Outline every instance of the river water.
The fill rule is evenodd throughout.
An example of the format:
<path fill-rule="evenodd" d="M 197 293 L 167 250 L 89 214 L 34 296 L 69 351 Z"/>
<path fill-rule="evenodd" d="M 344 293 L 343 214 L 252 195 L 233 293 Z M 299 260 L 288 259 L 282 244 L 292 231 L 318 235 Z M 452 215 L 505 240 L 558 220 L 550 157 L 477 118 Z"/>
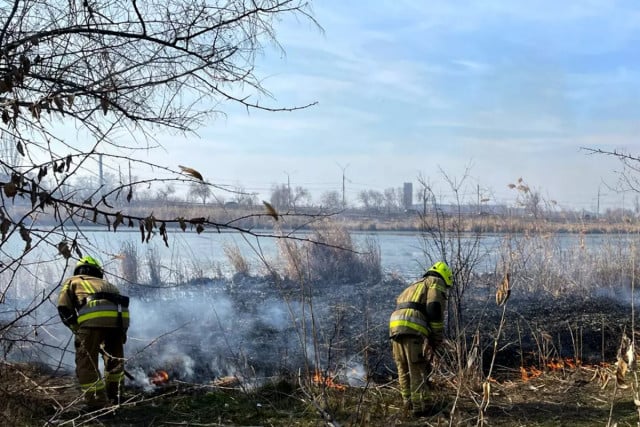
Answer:
<path fill-rule="evenodd" d="M 278 266 L 280 256 L 276 238 L 257 237 L 228 232 L 218 233 L 208 231 L 200 234 L 193 232 L 169 232 L 168 248 L 159 236 L 155 236 L 147 243 L 142 244 L 139 232 L 122 229 L 116 233 L 103 230 L 86 231 L 84 235 L 90 245 L 97 249 L 96 255 L 103 260 L 107 272 L 111 267 L 116 269 L 119 262 L 113 255 L 121 253 L 124 245 L 135 247 L 140 261 L 152 257 L 160 260 L 165 269 L 174 269 L 184 266 L 198 266 L 203 269 L 206 276 L 207 270 L 216 271 L 227 277 L 231 276 L 235 272 L 224 249 L 236 246 L 249 263 L 254 273 L 259 274 L 262 269 L 263 260 Z M 408 279 L 421 275 L 430 263 L 425 254 L 425 238 L 418 233 L 412 232 L 367 232 L 355 231 L 350 233 L 357 250 L 367 251 L 367 242 L 372 241 L 378 245 L 383 272 Z M 639 237 L 631 235 L 591 235 L 559 234 L 528 241 L 532 246 L 526 249 L 530 251 L 541 249 L 553 252 L 557 255 L 578 249 L 596 253 L 604 247 L 615 245 L 630 246 Z M 500 253 L 506 242 L 510 242 L 513 249 L 513 239 L 523 239 L 522 235 L 484 234 L 480 238 L 478 273 L 495 270 L 496 263 L 500 262 Z M 469 235 L 461 237 L 460 243 L 464 249 L 477 238 Z M 305 238 L 309 235 L 298 233 L 296 237 Z M 449 243 L 456 243 L 456 239 L 449 238 Z"/>

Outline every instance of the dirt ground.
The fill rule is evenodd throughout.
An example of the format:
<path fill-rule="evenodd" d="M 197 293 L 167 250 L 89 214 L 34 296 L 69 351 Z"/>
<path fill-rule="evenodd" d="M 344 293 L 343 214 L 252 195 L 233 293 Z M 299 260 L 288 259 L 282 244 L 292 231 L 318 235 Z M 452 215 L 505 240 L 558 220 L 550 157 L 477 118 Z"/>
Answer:
<path fill-rule="evenodd" d="M 567 369 L 563 372 L 547 372 L 534 379 L 526 381 L 517 378 L 497 383 L 491 383 L 490 398 L 486 411 L 482 416 L 489 426 L 601 426 L 616 422 L 618 426 L 627 425 L 637 425 L 640 418 L 633 402 L 633 391 L 631 387 L 623 389 L 617 386 L 610 369 L 589 366 L 573 369 Z M 457 420 L 463 426 L 465 419 L 481 419 L 476 403 L 467 399 L 462 402 Z M 481 401 L 481 396 L 477 396 L 477 401 Z"/>
<path fill-rule="evenodd" d="M 171 384 L 150 394 L 128 388 L 124 404 L 116 410 L 116 416 L 96 418 L 99 414 L 87 412 L 79 400 L 75 379 L 69 376 L 58 376 L 34 366 L 18 365 L 2 365 L 0 379 L 2 399 L 0 405 L 0 425 L 55 425 L 158 426 L 181 425 L 203 426 L 234 425 L 310 426 L 331 425 L 337 426 L 358 425 L 374 426 L 477 425 L 481 418 L 487 426 L 636 426 L 640 420 L 640 414 L 634 402 L 634 375 L 628 372 L 623 382 L 616 380 L 614 367 L 591 366 L 569 367 L 555 371 L 538 372 L 529 367 L 526 381 L 520 372 L 503 372 L 501 376 L 508 379 L 490 382 L 489 401 L 484 412 L 480 411 L 482 388 L 456 387 L 452 381 L 437 377 L 433 392 L 434 413 L 418 418 L 404 416 L 398 406 L 398 394 L 394 382 L 361 388 L 334 390 L 306 389 L 303 394 L 295 385 L 283 385 L 256 393 L 243 391 L 233 387 L 218 387 L 212 384 L 205 385 Z"/>

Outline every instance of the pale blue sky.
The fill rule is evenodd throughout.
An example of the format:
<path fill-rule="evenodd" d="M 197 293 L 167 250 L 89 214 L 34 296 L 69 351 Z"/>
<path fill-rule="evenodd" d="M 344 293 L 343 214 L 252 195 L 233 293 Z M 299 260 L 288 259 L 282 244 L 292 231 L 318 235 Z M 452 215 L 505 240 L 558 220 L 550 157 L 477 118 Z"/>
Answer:
<path fill-rule="evenodd" d="M 374 0 L 369 2 L 327 0 L 314 2 L 314 13 L 324 32 L 305 21 L 289 19 L 278 25 L 278 37 L 287 55 L 267 47 L 256 69 L 275 99 L 260 99 L 272 105 L 291 106 L 317 101 L 318 105 L 303 111 L 284 113 L 249 112 L 230 107 L 226 118 L 217 119 L 199 131 L 199 137 L 177 138 L 160 136 L 167 154 L 155 154 L 163 165 L 185 164 L 200 170 L 208 181 L 228 185 L 240 184 L 267 199 L 271 184 L 288 182 L 309 188 L 317 201 L 322 191 L 341 190 L 343 169 L 347 179 L 347 197 L 353 202 L 359 190 L 398 187 L 422 175 L 446 193 L 438 167 L 458 179 L 470 165 L 470 187 L 480 186 L 496 202 L 511 202 L 514 195 L 506 186 L 520 177 L 562 206 L 594 208 L 600 182 L 614 183 L 619 163 L 607 157 L 589 155 L 579 147 L 626 150 L 640 155 L 640 6 L 636 2 L 594 1 L 559 2 Z M 601 207 L 621 202 L 621 198 L 601 186 Z M 629 208 L 636 195 L 625 195 Z"/>

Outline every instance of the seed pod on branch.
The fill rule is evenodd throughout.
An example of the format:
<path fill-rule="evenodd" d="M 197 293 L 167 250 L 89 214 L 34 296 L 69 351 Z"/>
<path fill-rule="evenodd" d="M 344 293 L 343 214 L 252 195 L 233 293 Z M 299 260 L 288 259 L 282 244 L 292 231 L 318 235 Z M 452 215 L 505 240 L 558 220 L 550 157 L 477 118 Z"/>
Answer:
<path fill-rule="evenodd" d="M 71 256 L 71 250 L 67 242 L 65 241 L 61 241 L 57 246 L 58 252 L 66 259 L 70 258 Z"/>
<path fill-rule="evenodd" d="M 9 198 L 14 198 L 17 193 L 17 187 L 15 183 L 11 182 L 4 184 L 3 188 L 5 195 Z"/>
<path fill-rule="evenodd" d="M 162 237 L 164 242 L 167 247 L 169 247 L 168 242 L 168 236 L 165 222 L 162 222 L 159 228 L 159 232 Z"/>
<path fill-rule="evenodd" d="M 267 211 L 267 214 L 273 217 L 275 221 L 278 221 L 278 213 L 274 207 L 269 203 L 265 201 L 263 201 L 263 203 Z"/>
<path fill-rule="evenodd" d="M 39 199 L 39 206 L 41 210 L 44 210 L 44 206 L 47 205 L 52 205 L 53 201 L 50 194 L 49 193 L 45 191 L 41 191 L 38 195 Z"/>
<path fill-rule="evenodd" d="M 3 242 L 6 238 L 6 236 L 12 223 L 9 219 L 5 218 L 4 217 L 0 223 L 0 233 L 2 237 Z"/>
<path fill-rule="evenodd" d="M 48 172 L 47 167 L 45 166 L 43 166 L 39 168 L 39 170 L 37 178 L 38 178 L 38 182 L 41 182 L 42 178 L 46 176 Z"/>
<path fill-rule="evenodd" d="M 155 219 L 153 215 L 151 215 L 144 219 L 144 230 L 147 232 L 145 240 L 148 243 L 152 235 L 154 227 L 155 227 Z"/>
<path fill-rule="evenodd" d="M 204 181 L 203 176 L 196 170 L 192 168 L 180 165 L 179 166 L 179 167 L 183 173 L 184 173 L 197 179 L 201 181 Z"/>
<path fill-rule="evenodd" d="M 100 106 L 102 110 L 104 115 L 106 115 L 108 111 L 110 103 L 107 97 L 105 96 L 104 96 L 100 98 Z"/>
<path fill-rule="evenodd" d="M 30 251 L 31 247 L 32 238 L 31 238 L 29 230 L 24 227 L 24 226 L 20 225 L 19 233 L 21 237 L 26 243 L 24 250 L 24 252 Z"/>
<path fill-rule="evenodd" d="M 33 208 L 35 208 L 38 198 L 38 187 L 36 183 L 32 180 L 31 184 L 30 199 L 32 207 Z"/>
<path fill-rule="evenodd" d="M 64 104 L 60 97 L 59 96 L 55 96 L 53 99 L 54 104 L 55 104 L 57 109 L 64 115 Z"/>
<path fill-rule="evenodd" d="M 114 232 L 116 231 L 118 226 L 124 222 L 124 218 L 121 212 L 120 211 L 116 213 L 115 220 L 113 224 L 113 228 Z"/>

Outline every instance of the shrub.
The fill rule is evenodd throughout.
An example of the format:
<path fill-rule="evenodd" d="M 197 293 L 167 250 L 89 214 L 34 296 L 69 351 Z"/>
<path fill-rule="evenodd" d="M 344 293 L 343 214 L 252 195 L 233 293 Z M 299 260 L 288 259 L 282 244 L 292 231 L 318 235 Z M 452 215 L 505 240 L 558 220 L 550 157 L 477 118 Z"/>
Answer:
<path fill-rule="evenodd" d="M 328 222 L 322 228 L 316 228 L 310 236 L 308 241 L 299 244 L 283 239 L 279 244 L 281 255 L 284 259 L 284 276 L 294 280 L 305 279 L 317 284 L 324 283 L 355 283 L 367 281 L 378 281 L 382 276 L 380 249 L 376 241 L 367 239 L 362 250 L 355 245 L 349 231 L 337 224 Z"/>

